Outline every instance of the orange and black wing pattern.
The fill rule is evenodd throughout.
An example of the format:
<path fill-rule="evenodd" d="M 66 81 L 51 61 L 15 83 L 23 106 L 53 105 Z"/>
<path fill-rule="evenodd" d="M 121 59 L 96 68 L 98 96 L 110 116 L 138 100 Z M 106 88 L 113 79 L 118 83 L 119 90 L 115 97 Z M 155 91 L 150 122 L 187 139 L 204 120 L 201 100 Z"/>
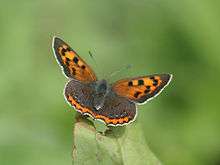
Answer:
<path fill-rule="evenodd" d="M 144 103 L 149 100 L 153 98 L 159 94 L 169 83 L 171 81 L 172 75 L 168 74 L 154 74 L 156 75 L 152 75 L 140 77 L 129 79 L 120 80 L 113 84 L 112 85 L 112 89 L 117 95 L 128 98 L 130 100 L 135 102 L 136 103 Z"/>
<path fill-rule="evenodd" d="M 58 62 L 61 66 L 65 75 L 69 78 L 71 78 L 84 82 L 92 82 L 97 80 L 97 79 L 94 72 L 92 71 L 91 67 L 84 62 L 79 56 L 69 45 L 59 38 L 58 37 L 54 37 L 53 42 L 53 50 L 56 58 Z"/>

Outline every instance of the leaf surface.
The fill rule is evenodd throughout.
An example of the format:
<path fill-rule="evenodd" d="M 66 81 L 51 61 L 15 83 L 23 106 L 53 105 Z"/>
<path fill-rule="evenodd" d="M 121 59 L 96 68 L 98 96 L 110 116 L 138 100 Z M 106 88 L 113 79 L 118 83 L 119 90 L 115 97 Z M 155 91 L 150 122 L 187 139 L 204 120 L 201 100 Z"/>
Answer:
<path fill-rule="evenodd" d="M 122 127 L 111 127 L 109 131 L 108 129 L 105 134 L 97 132 L 95 128 L 92 123 L 87 120 L 79 117 L 74 125 L 73 134 L 73 164 L 76 165 L 127 165 L 160 165 L 160 161 L 156 157 L 150 150 L 146 142 L 144 137 L 140 126 L 138 122 L 130 124 L 130 125 Z"/>

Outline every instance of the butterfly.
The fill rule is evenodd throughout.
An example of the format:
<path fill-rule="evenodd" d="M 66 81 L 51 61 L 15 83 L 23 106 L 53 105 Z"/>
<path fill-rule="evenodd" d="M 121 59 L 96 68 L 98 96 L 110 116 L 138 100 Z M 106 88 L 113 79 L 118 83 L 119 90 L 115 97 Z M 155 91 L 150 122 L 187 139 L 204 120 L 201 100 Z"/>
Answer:
<path fill-rule="evenodd" d="M 68 44 L 58 37 L 53 38 L 52 48 L 57 61 L 61 68 L 64 74 L 69 80 L 65 86 L 64 91 L 64 96 L 67 102 L 79 112 L 83 115 L 88 115 L 94 119 L 103 121 L 107 126 L 121 126 L 125 125 L 134 121 L 137 115 L 137 110 L 136 105 L 145 103 L 150 100 L 156 96 L 168 85 L 172 78 L 172 74 L 155 74 L 151 75 L 132 78 L 123 79 L 109 85 L 105 79 L 98 80 L 95 74 L 90 66 L 71 48 Z"/>

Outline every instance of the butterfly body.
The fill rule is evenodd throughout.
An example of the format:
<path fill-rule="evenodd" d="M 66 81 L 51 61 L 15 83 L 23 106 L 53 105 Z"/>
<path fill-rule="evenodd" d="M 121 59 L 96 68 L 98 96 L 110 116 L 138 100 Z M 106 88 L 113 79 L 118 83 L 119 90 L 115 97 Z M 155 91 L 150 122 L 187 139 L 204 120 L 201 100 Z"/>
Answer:
<path fill-rule="evenodd" d="M 64 96 L 69 104 L 75 108 L 76 110 L 84 115 L 88 115 L 95 119 L 103 121 L 106 125 L 115 126 L 121 126 L 129 123 L 135 120 L 137 113 L 136 104 L 140 104 L 144 103 L 158 95 L 168 84 L 171 80 L 172 75 L 168 74 L 156 74 L 152 75 L 126 79 L 120 80 L 112 84 L 108 84 L 107 80 L 98 80 L 92 70 L 79 56 L 71 47 L 62 40 L 60 38 L 54 37 L 53 44 L 53 50 L 56 58 L 58 62 L 62 68 L 64 74 L 69 80 L 65 87 L 64 92 Z"/>
<path fill-rule="evenodd" d="M 97 81 L 95 85 L 95 93 L 93 103 L 94 106 L 97 110 L 104 106 L 105 98 L 108 95 L 109 87 L 106 80 L 99 80 L 101 81 Z"/>

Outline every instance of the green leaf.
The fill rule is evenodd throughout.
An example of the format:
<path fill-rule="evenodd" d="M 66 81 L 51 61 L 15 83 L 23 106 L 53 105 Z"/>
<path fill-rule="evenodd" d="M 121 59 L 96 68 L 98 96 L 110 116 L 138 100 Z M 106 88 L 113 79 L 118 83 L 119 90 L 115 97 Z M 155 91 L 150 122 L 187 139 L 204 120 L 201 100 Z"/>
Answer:
<path fill-rule="evenodd" d="M 122 127 L 110 127 L 110 129 L 105 132 L 105 134 L 97 132 L 92 122 L 89 121 L 80 117 L 78 117 L 74 126 L 73 133 L 73 142 L 74 140 L 73 149 L 73 164 L 76 165 L 137 165 L 161 165 L 160 161 L 154 155 L 150 150 L 146 142 L 144 137 L 140 126 L 138 122 L 130 124 L 130 125 Z"/>

